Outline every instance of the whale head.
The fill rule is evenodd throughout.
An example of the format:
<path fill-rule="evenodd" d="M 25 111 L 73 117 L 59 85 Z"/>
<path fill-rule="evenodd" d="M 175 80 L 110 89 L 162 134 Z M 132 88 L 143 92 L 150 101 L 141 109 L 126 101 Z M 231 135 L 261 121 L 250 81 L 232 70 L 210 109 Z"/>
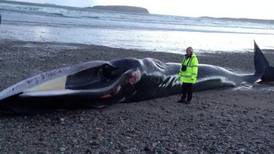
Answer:
<path fill-rule="evenodd" d="M 97 101 L 113 102 L 113 101 L 117 102 L 125 100 L 125 98 L 133 92 L 134 87 L 141 79 L 142 74 L 139 65 L 139 60 L 131 58 L 128 59 L 124 59 L 111 61 L 100 65 L 99 67 L 92 67 L 87 69 L 68 76 L 66 82 L 65 89 L 74 90 L 76 91 L 87 92 L 91 99 L 91 101 Z"/>
<path fill-rule="evenodd" d="M 41 109 L 45 110 L 46 112 L 60 108 L 71 108 L 85 106 L 95 107 L 108 105 L 119 102 L 123 102 L 134 93 L 134 88 L 141 79 L 142 75 L 138 59 L 125 59 L 110 61 L 95 61 L 82 64 L 81 65 L 58 69 L 40 74 L 22 81 L 4 90 L 0 94 L 0 111 L 5 110 L 9 112 L 22 113 L 40 113 Z"/>

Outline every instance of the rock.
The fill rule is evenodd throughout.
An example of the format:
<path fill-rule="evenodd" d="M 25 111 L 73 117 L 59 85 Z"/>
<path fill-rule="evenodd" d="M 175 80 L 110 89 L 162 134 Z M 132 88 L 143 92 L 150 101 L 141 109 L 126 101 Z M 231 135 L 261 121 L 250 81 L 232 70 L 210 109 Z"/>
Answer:
<path fill-rule="evenodd" d="M 236 154 L 245 154 L 246 152 L 247 151 L 243 148 L 242 148 L 238 150 L 237 150 Z"/>
<path fill-rule="evenodd" d="M 64 124 L 65 120 L 64 118 L 61 118 L 59 119 L 61 124 Z"/>
<path fill-rule="evenodd" d="M 60 147 L 59 150 L 61 152 L 65 152 L 66 150 L 66 148 L 64 147 Z"/>
<path fill-rule="evenodd" d="M 215 127 L 217 125 L 215 123 L 211 122 L 209 124 L 210 127 Z"/>
<path fill-rule="evenodd" d="M 92 151 L 90 149 L 86 149 L 85 152 L 85 154 L 92 154 Z"/>
<path fill-rule="evenodd" d="M 91 147 L 95 149 L 96 148 L 100 145 L 99 144 L 97 141 L 90 141 L 89 144 Z"/>
<path fill-rule="evenodd" d="M 127 153 L 137 153 L 138 149 L 137 150 L 134 146 L 133 148 L 128 149 L 124 152 Z"/>
<path fill-rule="evenodd" d="M 147 146 L 145 146 L 143 150 L 146 152 L 150 152 L 152 150 Z"/>
<path fill-rule="evenodd" d="M 256 121 L 252 118 L 248 118 L 247 121 L 250 122 L 254 122 Z"/>
<path fill-rule="evenodd" d="M 203 117 L 204 117 L 204 113 L 199 113 L 198 116 Z"/>
<path fill-rule="evenodd" d="M 249 111 L 245 110 L 241 112 L 244 114 L 247 114 L 248 112 Z"/>

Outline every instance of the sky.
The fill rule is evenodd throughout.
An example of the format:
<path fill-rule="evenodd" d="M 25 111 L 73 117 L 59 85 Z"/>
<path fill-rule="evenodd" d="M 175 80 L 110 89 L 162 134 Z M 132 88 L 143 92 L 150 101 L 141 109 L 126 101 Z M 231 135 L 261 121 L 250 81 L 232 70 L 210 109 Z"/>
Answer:
<path fill-rule="evenodd" d="M 201 16 L 222 17 L 245 18 L 268 19 L 274 19 L 274 0 L 14 0 L 16 1 L 20 1 L 40 3 L 50 3 L 60 5 L 72 6 L 79 7 L 84 7 L 98 5 L 124 5 L 144 7 L 148 9 L 150 13 L 157 14 L 175 15 L 182 16 L 200 17 Z"/>

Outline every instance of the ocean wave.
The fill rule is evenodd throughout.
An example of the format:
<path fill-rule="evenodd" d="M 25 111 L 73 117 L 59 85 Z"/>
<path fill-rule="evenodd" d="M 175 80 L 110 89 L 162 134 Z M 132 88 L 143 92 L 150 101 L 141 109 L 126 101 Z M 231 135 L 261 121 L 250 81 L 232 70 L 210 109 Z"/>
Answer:
<path fill-rule="evenodd" d="M 190 17 L 167 16 L 159 15 L 145 15 L 130 14 L 116 13 L 104 11 L 89 10 L 82 8 L 63 7 L 51 5 L 42 5 L 25 3 L 9 2 L 0 2 L 0 10 L 8 12 L 9 15 L 15 12 L 21 13 L 29 15 L 29 18 L 23 19 L 15 15 L 9 19 L 5 19 L 7 24 L 16 24 L 20 23 L 22 24 L 39 26 L 40 25 L 46 26 L 63 27 L 94 28 L 102 28 L 127 29 L 168 31 L 187 31 L 192 32 L 215 33 L 225 33 L 248 34 L 274 35 L 274 25 L 265 24 L 256 22 L 251 22 L 251 20 L 237 20 L 207 17 L 196 18 Z M 41 19 L 37 15 L 44 16 Z M 53 19 L 50 17 L 57 17 L 58 19 Z M 43 18 L 48 16 L 50 18 Z"/>

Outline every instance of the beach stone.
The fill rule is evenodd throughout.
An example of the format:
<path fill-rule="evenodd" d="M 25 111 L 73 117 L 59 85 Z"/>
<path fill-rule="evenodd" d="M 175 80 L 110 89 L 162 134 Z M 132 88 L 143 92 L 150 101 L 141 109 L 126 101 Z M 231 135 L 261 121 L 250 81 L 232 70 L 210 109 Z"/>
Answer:
<path fill-rule="evenodd" d="M 60 147 L 59 150 L 61 152 L 65 152 L 66 150 L 66 148 L 64 147 Z"/>
<path fill-rule="evenodd" d="M 238 149 L 236 153 L 237 154 L 246 154 L 246 150 L 243 148 L 239 149 Z"/>
<path fill-rule="evenodd" d="M 91 149 L 86 149 L 85 152 L 85 154 L 92 154 L 93 153 Z"/>
<path fill-rule="evenodd" d="M 145 146 L 143 150 L 146 152 L 151 152 L 151 149 L 147 146 Z"/>

